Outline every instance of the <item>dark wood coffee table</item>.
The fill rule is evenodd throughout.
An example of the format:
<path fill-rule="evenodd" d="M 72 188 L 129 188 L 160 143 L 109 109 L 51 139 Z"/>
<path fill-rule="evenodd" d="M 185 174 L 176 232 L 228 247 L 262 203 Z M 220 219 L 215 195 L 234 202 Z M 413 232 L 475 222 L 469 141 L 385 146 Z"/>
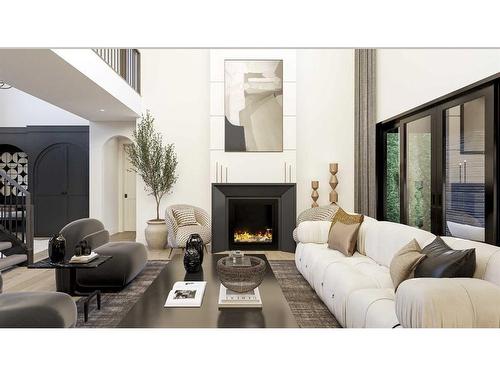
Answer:
<path fill-rule="evenodd" d="M 218 310 L 218 299 L 220 283 L 216 269 L 216 261 L 225 255 L 218 255 L 205 254 L 202 271 L 194 274 L 187 274 L 184 269 L 182 256 L 177 254 L 158 276 L 119 324 L 120 328 L 266 328 L 297 328 L 298 326 L 287 302 L 267 260 L 264 255 L 256 255 L 266 261 L 267 271 L 263 281 L 259 288 L 263 305 L 262 309 L 233 308 Z M 181 308 L 165 308 L 164 305 L 169 292 L 175 282 L 184 280 L 189 281 L 208 281 L 201 307 Z"/>

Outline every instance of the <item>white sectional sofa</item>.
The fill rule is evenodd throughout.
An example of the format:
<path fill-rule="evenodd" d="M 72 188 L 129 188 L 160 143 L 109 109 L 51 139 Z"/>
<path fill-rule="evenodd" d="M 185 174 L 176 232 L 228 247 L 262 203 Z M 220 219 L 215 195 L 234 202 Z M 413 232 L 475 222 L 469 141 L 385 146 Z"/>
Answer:
<path fill-rule="evenodd" d="M 328 234 L 331 222 L 327 221 L 307 221 L 300 223 L 297 229 L 297 237 L 298 241 L 295 258 L 297 268 L 343 327 L 353 328 L 432 327 L 500 327 L 500 248 L 483 243 L 449 237 L 441 237 L 453 250 L 476 248 L 476 270 L 473 278 L 438 279 L 424 278 L 416 278 L 403 281 L 395 293 L 389 270 L 390 263 L 394 254 L 410 241 L 415 238 L 422 248 L 434 240 L 435 234 L 401 224 L 376 220 L 366 216 L 358 234 L 357 250 L 352 257 L 346 257 L 341 252 L 327 248 Z"/>

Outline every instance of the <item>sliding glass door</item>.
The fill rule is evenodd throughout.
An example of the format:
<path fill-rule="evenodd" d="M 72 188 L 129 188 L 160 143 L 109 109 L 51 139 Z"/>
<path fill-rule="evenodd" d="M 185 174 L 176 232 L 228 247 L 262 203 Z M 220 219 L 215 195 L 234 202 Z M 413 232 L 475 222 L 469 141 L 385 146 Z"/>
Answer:
<path fill-rule="evenodd" d="M 493 213 L 493 180 L 495 173 L 493 165 L 494 155 L 493 113 L 494 109 L 493 100 L 493 87 L 488 87 L 445 104 L 438 108 L 442 116 L 443 146 L 442 154 L 443 159 L 442 180 L 443 188 L 442 221 L 441 232 L 446 235 L 478 241 L 486 241 L 489 235 L 490 242 L 493 238 L 494 226 Z"/>
<path fill-rule="evenodd" d="M 496 154 L 494 124 L 494 86 L 491 85 L 440 103 L 394 121 L 386 126 L 378 136 L 378 147 L 379 169 L 382 173 L 382 184 L 379 197 L 382 207 L 378 216 L 385 220 L 399 222 L 438 234 L 492 243 L 497 242 L 496 219 L 496 193 L 497 189 L 495 167 Z"/>
<path fill-rule="evenodd" d="M 432 118 L 430 114 L 426 116 L 404 123 L 406 146 L 406 161 L 405 170 L 406 174 L 405 205 L 405 210 L 406 224 L 429 231 L 431 230 L 431 186 L 432 164 L 431 160 L 432 146 L 432 137 L 431 130 Z"/>

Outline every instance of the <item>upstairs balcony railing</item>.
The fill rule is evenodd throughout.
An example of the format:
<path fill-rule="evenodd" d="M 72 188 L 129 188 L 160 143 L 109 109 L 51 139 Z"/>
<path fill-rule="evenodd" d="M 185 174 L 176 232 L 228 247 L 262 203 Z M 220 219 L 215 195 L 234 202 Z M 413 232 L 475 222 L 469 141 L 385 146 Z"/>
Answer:
<path fill-rule="evenodd" d="M 140 94 L 140 53 L 137 49 L 133 49 L 101 48 L 92 50 L 99 56 L 117 73 L 138 93 Z"/>

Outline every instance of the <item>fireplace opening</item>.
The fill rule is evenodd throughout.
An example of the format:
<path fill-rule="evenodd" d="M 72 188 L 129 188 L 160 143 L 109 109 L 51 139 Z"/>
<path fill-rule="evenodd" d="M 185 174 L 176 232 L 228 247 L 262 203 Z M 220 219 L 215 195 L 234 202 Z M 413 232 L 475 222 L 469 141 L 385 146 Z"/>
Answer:
<path fill-rule="evenodd" d="M 229 246 L 231 250 L 273 250 L 277 249 L 278 239 L 278 199 L 246 198 L 230 198 L 228 201 Z"/>

